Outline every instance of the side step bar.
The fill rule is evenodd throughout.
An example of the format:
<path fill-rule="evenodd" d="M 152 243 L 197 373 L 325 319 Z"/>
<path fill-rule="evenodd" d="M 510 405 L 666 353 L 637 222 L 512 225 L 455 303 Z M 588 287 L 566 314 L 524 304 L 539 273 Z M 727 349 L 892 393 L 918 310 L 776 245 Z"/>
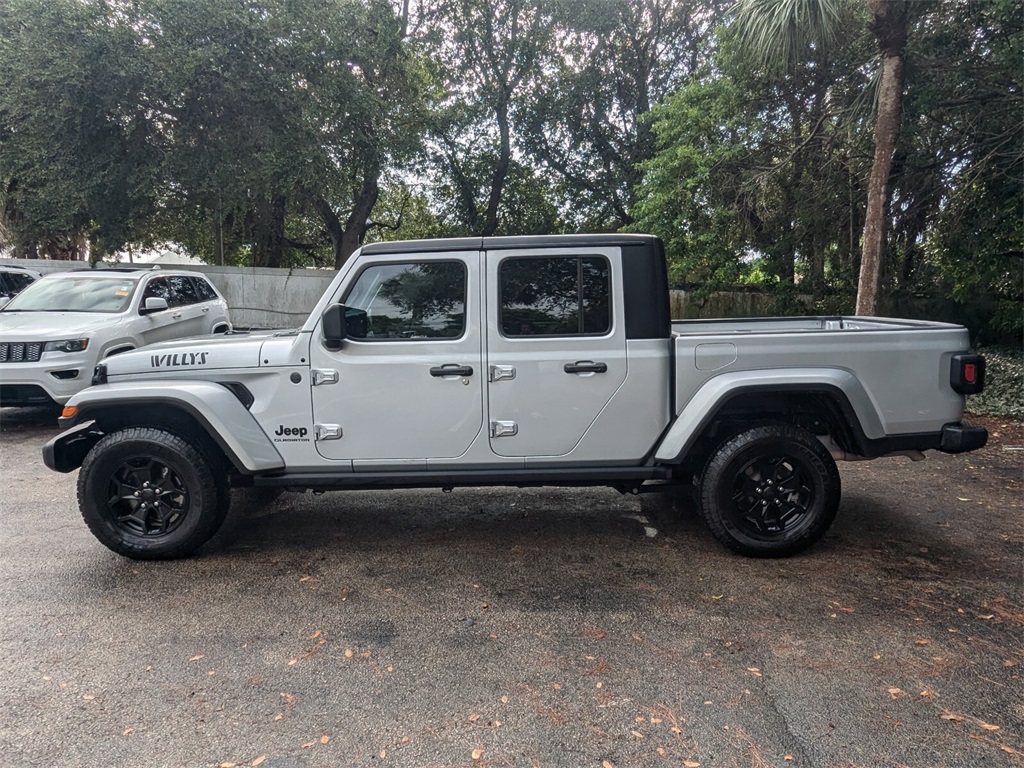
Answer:
<path fill-rule="evenodd" d="M 252 476 L 252 485 L 284 487 L 293 491 L 318 490 L 419 488 L 439 488 L 447 490 L 457 487 L 504 486 L 519 487 L 562 486 L 608 486 L 632 489 L 649 480 L 671 480 L 671 469 L 667 467 L 630 467 L 571 468 L 507 470 L 498 469 L 451 471 L 312 473 L 284 473 Z"/>

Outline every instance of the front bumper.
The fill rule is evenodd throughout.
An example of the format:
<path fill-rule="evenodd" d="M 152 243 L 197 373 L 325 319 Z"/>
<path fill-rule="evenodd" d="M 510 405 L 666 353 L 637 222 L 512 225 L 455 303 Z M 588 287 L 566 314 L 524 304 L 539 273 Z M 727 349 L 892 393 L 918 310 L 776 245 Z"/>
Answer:
<path fill-rule="evenodd" d="M 90 351 L 75 353 L 52 352 L 44 353 L 40 361 L 0 363 L 0 406 L 20 406 L 45 404 L 49 401 L 62 404 L 79 391 L 89 386 L 95 362 Z"/>

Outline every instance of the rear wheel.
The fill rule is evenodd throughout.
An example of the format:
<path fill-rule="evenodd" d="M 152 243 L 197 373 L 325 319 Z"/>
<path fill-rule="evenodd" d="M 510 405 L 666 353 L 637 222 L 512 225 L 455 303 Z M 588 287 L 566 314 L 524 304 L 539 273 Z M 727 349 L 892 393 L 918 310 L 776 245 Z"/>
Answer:
<path fill-rule="evenodd" d="M 154 427 L 131 427 L 107 435 L 94 446 L 83 463 L 78 480 L 78 500 L 83 519 L 100 542 L 117 553 L 135 559 L 170 559 L 189 556 L 212 537 L 223 523 L 229 506 L 230 494 L 219 458 L 201 447 L 201 443 Z"/>
<path fill-rule="evenodd" d="M 719 542 L 741 554 L 763 557 L 781 557 L 798 553 L 819 540 L 832 523 L 837 513 L 841 492 L 840 476 L 831 455 L 811 432 L 785 424 L 770 424 L 755 427 L 734 435 L 713 450 L 699 483 L 701 510 L 708 527 Z"/>

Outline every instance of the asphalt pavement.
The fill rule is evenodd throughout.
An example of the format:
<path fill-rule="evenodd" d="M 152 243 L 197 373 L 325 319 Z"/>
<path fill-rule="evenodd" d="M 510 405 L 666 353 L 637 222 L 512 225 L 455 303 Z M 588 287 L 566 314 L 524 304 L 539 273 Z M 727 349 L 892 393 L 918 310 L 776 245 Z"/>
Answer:
<path fill-rule="evenodd" d="M 58 430 L 51 411 L 2 409 L 0 430 L 0 766 L 125 766 L 311 768 L 315 766 L 733 767 L 1015 766 L 1024 764 L 1024 598 L 1021 454 L 996 445 L 977 454 L 842 464 L 844 495 L 838 520 L 823 542 L 804 555 L 784 560 L 749 560 L 726 552 L 707 534 L 686 495 L 634 497 L 603 489 L 467 490 L 264 495 L 237 491 L 226 528 L 194 558 L 175 562 L 137 563 L 112 554 L 91 537 L 76 508 L 74 475 L 53 474 L 41 464 L 40 446 Z"/>

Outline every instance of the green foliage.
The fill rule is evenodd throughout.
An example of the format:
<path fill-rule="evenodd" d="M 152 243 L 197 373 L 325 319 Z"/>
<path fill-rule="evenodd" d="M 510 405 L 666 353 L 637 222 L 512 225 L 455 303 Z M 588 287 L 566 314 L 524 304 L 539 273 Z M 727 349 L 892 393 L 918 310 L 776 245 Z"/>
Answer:
<path fill-rule="evenodd" d="M 93 257 L 171 240 L 212 263 L 338 265 L 364 240 L 585 231 L 650 231 L 666 240 L 672 283 L 702 295 L 736 284 L 769 292 L 773 311 L 803 311 L 807 295 L 819 312 L 849 312 L 856 287 L 873 142 L 871 61 L 879 49 L 861 0 L 623 0 L 446 0 L 417 4 L 370 0 L 8 0 L 0 5 L 0 224 L 19 255 L 73 256 L 90 247 Z M 1024 123 L 1021 112 L 1024 4 L 1013 1 L 914 3 L 907 46 L 903 125 L 891 176 L 884 311 L 965 322 L 979 342 L 1020 343 L 1024 318 Z"/>
<path fill-rule="evenodd" d="M 1019 422 L 1024 421 L 1024 353 L 1021 349 L 987 348 L 980 351 L 986 358 L 986 377 L 985 390 L 980 394 L 967 397 L 967 409 L 974 414 L 1011 418 Z"/>

